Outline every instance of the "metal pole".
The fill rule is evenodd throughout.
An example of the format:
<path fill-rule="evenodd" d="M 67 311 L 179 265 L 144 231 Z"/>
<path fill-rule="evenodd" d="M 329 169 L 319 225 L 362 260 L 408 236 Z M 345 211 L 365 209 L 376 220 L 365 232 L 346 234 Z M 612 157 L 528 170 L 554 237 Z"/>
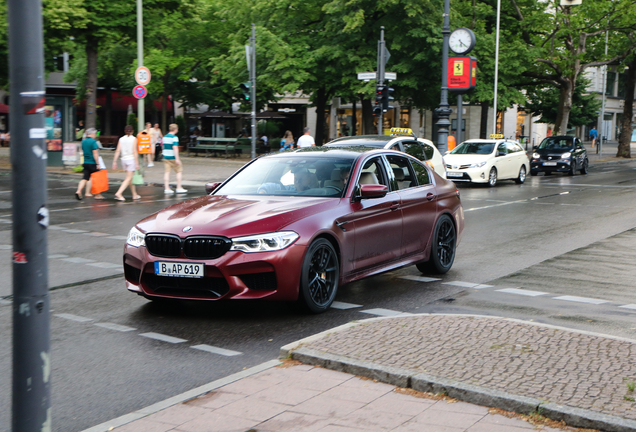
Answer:
<path fill-rule="evenodd" d="M 381 33 L 380 40 L 378 43 L 378 53 L 377 76 L 377 81 L 378 85 L 384 85 L 384 69 L 385 59 L 384 61 L 385 53 L 384 30 L 384 26 L 381 26 Z M 378 135 L 383 135 L 383 123 L 384 113 L 382 105 L 380 111 L 378 118 Z"/>
<path fill-rule="evenodd" d="M 495 59 L 495 65 L 494 88 L 494 100 L 493 107 L 494 105 L 493 124 L 493 134 L 497 134 L 497 108 L 498 86 L 498 72 L 499 50 L 500 17 L 501 0 L 497 0 L 496 27 L 496 36 Z"/>
<path fill-rule="evenodd" d="M 143 15 L 142 0 L 137 0 L 137 53 L 138 67 L 143 66 Z M 145 127 L 145 110 L 144 99 L 138 99 L 138 132 L 141 132 Z"/>
<path fill-rule="evenodd" d="M 462 127 L 463 105 L 463 96 L 461 93 L 457 95 L 457 126 L 456 145 L 459 145 L 462 141 Z"/>
<path fill-rule="evenodd" d="M 251 76 L 251 97 L 252 101 L 251 122 L 251 133 L 252 137 L 251 148 L 251 159 L 256 158 L 256 136 L 257 132 L 256 123 L 256 74 L 255 69 L 256 65 L 255 44 L 255 25 L 256 24 L 252 23 L 252 35 L 250 39 L 251 51 L 251 66 L 250 70 Z"/>
<path fill-rule="evenodd" d="M 450 0 L 444 0 L 444 19 L 442 32 L 443 36 L 442 63 L 442 77 L 441 96 L 440 107 L 436 109 L 439 119 L 437 123 L 438 129 L 438 141 L 437 146 L 442 155 L 447 151 L 447 140 L 450 123 L 449 118 L 452 111 L 449 106 L 448 101 L 448 86 L 447 82 L 448 64 L 448 54 L 450 30 L 449 16 L 450 10 Z"/>
<path fill-rule="evenodd" d="M 604 132 L 604 120 L 606 99 L 607 71 L 607 65 L 604 65 L 603 82 L 602 105 L 601 115 L 600 120 L 600 126 L 598 130 L 598 137 L 599 137 L 597 145 L 599 145 L 599 154 L 602 154 L 602 147 Z M 608 49 L 608 33 L 606 30 L 605 47 L 605 57 L 607 57 Z M 609 90 L 613 92 L 613 89 Z"/>
<path fill-rule="evenodd" d="M 50 372 L 50 307 L 48 285 L 47 246 L 48 210 L 46 206 L 47 195 L 46 168 L 47 151 L 44 141 L 46 130 L 44 126 L 43 108 L 45 104 L 42 15 L 41 0 L 8 0 L 9 41 L 9 55 L 11 158 L 13 177 L 13 345 L 12 432 L 51 431 Z"/>

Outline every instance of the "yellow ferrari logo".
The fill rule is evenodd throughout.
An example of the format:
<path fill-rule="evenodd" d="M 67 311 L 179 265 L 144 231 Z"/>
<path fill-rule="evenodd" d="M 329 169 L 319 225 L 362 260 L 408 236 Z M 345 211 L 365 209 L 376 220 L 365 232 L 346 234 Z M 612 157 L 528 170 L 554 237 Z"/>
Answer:
<path fill-rule="evenodd" d="M 463 74 L 463 62 L 455 62 L 454 65 L 453 72 L 455 76 L 462 76 Z"/>

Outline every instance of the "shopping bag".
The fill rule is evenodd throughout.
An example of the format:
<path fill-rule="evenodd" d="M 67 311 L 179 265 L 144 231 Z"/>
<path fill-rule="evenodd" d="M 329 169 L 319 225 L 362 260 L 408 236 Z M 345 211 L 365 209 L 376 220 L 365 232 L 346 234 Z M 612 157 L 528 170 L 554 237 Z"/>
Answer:
<path fill-rule="evenodd" d="M 106 166 L 102 157 L 100 155 L 99 157 L 98 166 L 100 169 L 101 170 L 106 170 Z"/>
<path fill-rule="evenodd" d="M 109 190 L 107 170 L 103 169 L 91 174 L 91 182 L 92 180 L 91 193 L 94 194 L 99 194 Z"/>
<path fill-rule="evenodd" d="M 144 185 L 144 181 L 143 176 L 139 171 L 140 170 L 136 170 L 133 176 L 132 180 L 132 184 L 135 185 Z"/>

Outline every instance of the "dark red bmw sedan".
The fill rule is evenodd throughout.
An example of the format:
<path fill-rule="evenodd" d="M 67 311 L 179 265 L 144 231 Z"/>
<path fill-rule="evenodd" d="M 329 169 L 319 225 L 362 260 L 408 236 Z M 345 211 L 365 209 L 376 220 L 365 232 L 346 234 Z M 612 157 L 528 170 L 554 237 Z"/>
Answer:
<path fill-rule="evenodd" d="M 314 148 L 263 156 L 249 163 L 223 183 L 210 186 L 211 194 L 170 206 L 140 221 L 129 233 L 124 253 L 125 280 L 129 290 L 150 299 L 166 298 L 195 300 L 254 299 L 298 301 L 311 312 L 318 313 L 330 308 L 340 285 L 403 266 L 414 265 L 423 273 L 445 273 L 451 268 L 464 225 L 464 215 L 458 191 L 453 183 L 442 178 L 420 161 L 402 152 L 363 148 Z"/>

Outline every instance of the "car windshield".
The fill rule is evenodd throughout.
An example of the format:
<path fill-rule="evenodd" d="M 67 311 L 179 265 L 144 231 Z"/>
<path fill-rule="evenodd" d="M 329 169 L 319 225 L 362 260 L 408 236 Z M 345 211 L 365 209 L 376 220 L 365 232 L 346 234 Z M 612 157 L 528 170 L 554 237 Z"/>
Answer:
<path fill-rule="evenodd" d="M 568 138 L 548 137 L 543 140 L 539 146 L 540 149 L 567 149 L 571 148 L 572 144 L 572 140 Z"/>
<path fill-rule="evenodd" d="M 457 146 L 453 151 L 452 149 L 451 154 L 483 154 L 481 155 L 490 154 L 493 152 L 495 146 L 495 142 L 475 142 L 467 141 Z"/>
<path fill-rule="evenodd" d="M 287 196 L 340 197 L 345 187 L 354 159 L 331 157 L 270 157 L 259 159 L 245 168 L 213 194 L 218 195 L 254 195 Z"/>

